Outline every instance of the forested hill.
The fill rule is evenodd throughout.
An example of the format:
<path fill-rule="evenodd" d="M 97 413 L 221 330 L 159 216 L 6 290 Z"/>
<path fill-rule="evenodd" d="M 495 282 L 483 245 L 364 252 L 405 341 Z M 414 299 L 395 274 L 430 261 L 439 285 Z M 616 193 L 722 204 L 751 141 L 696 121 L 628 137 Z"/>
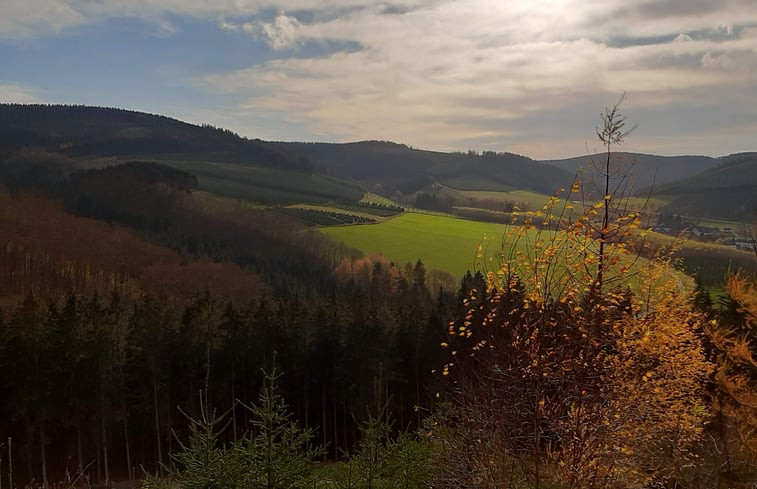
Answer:
<path fill-rule="evenodd" d="M 757 218 L 757 153 L 740 153 L 718 159 L 719 165 L 683 180 L 662 186 L 654 194 L 668 201 L 665 210 L 678 214 L 727 219 L 735 219 L 747 222 L 755 222 Z"/>
<path fill-rule="evenodd" d="M 111 108 L 79 106 L 0 104 L 0 159 L 24 147 L 36 147 L 73 157 L 153 155 L 151 156 L 182 155 L 188 158 L 251 164 L 257 166 L 268 166 L 283 169 L 310 172 L 313 168 L 307 161 L 263 141 L 243 138 L 230 131 L 205 125 L 198 126 L 162 116 Z"/>
<path fill-rule="evenodd" d="M 199 189 L 230 197 L 262 202 L 277 203 L 286 202 L 357 201 L 364 191 L 356 185 L 325 175 L 303 158 L 263 141 L 243 138 L 230 131 L 209 126 L 197 126 L 166 117 L 118 109 L 75 106 L 14 105 L 0 104 L 0 176 L 7 183 L 9 179 L 30 181 L 36 186 L 42 181 L 60 180 L 75 170 L 111 166 L 130 161 L 151 162 L 171 166 L 196 176 Z"/>
<path fill-rule="evenodd" d="M 704 156 L 662 156 L 646 154 L 619 152 L 616 156 L 615 162 L 621 162 L 621 167 L 618 171 L 629 177 L 632 183 L 634 190 L 643 192 L 653 186 L 658 187 L 664 184 L 685 179 L 705 170 L 716 166 L 721 163 L 722 159 Z M 603 164 L 605 155 L 601 154 L 590 155 L 557 160 L 545 160 L 540 163 L 552 165 L 573 173 L 580 169 L 591 172 L 595 166 Z"/>
<path fill-rule="evenodd" d="M 560 187 L 570 182 L 571 174 L 556 167 L 538 164 L 530 158 L 510 153 L 499 153 L 491 152 L 445 153 L 415 149 L 402 144 L 379 141 L 365 141 L 345 144 L 319 143 L 276 143 L 278 147 L 298 154 L 338 176 L 351 178 L 367 184 L 380 185 L 387 191 L 398 190 L 405 194 L 417 191 L 432 183 L 438 183 L 461 190 L 494 190 L 507 191 L 517 189 L 528 189 L 550 194 Z"/>

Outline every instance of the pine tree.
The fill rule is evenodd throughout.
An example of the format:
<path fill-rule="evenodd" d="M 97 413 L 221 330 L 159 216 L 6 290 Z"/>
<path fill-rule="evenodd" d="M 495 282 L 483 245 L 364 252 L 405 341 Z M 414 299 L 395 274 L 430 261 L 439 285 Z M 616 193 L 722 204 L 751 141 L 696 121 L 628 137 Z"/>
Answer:
<path fill-rule="evenodd" d="M 269 373 L 264 371 L 264 385 L 257 404 L 245 406 L 253 415 L 253 432 L 251 437 L 242 439 L 235 447 L 235 456 L 243 470 L 243 485 L 250 488 L 285 489 L 303 487 L 307 485 L 313 460 L 322 453 L 322 449 L 312 447 L 310 443 L 313 437 L 313 431 L 309 429 L 302 429 L 291 417 L 286 403 L 279 392 L 278 381 L 281 376 L 277 371 L 275 361 Z"/>
<path fill-rule="evenodd" d="M 242 487 L 239 483 L 242 479 L 241 466 L 228 448 L 220 446 L 219 438 L 228 426 L 229 421 L 226 414 L 218 416 L 201 394 L 200 399 L 200 418 L 192 418 L 185 414 L 189 422 L 189 438 L 186 444 L 179 441 L 180 451 L 171 455 L 172 466 L 163 467 L 168 478 L 148 474 L 143 482 L 144 489 L 161 489 L 171 487 L 175 484 L 181 489 L 230 489 Z"/>

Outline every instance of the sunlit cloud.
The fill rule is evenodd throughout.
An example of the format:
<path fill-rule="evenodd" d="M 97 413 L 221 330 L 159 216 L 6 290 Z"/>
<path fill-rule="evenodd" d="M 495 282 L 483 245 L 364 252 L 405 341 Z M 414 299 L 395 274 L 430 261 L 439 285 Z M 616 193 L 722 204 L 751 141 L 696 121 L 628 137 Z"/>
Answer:
<path fill-rule="evenodd" d="M 266 38 L 268 44 L 275 50 L 291 47 L 297 43 L 301 23 L 295 17 L 289 16 L 283 13 L 279 13 L 272 22 L 265 22 L 261 24 L 261 29 Z"/>
<path fill-rule="evenodd" d="M 311 136 L 331 140 L 387 139 L 435 149 L 477 148 L 532 151 L 529 156 L 553 156 L 562 151 L 572 154 L 583 150 L 602 107 L 612 103 L 625 91 L 631 92 L 625 107 L 630 114 L 671 113 L 667 126 L 653 125 L 660 133 L 637 136 L 640 148 L 670 147 L 663 138 L 679 139 L 682 130 L 691 131 L 691 151 L 713 153 L 726 147 L 715 138 L 732 120 L 757 119 L 757 108 L 745 102 L 757 98 L 757 13 L 753 0 L 609 0 L 602 2 L 555 0 L 550 2 L 479 0 L 396 0 L 378 3 L 372 0 L 143 0 L 134 3 L 123 0 L 6 0 L 0 22 L 0 38 L 44 36 L 114 17 L 137 18 L 169 30 L 182 28 L 176 17 L 205 20 L 223 32 L 240 33 L 239 40 L 269 51 L 264 60 L 235 69 L 202 73 L 187 82 L 216 101 L 226 100 L 221 109 L 237 131 L 246 121 L 274 121 L 280 132 L 260 131 L 287 140 L 286 125 L 308 130 Z M 717 124 L 693 126 L 683 110 L 701 106 Z"/>
<path fill-rule="evenodd" d="M 66 2 L 62 0 L 3 0 L 0 10 L 0 39 L 19 39 L 43 36 L 59 32 L 70 27 L 84 23 L 86 19 Z"/>
<path fill-rule="evenodd" d="M 433 148 L 450 149 L 500 138 L 503 144 L 517 144 L 530 135 L 517 129 L 538 117 L 545 125 L 550 114 L 574 114 L 587 106 L 575 107 L 574 100 L 594 101 L 592 114 L 628 89 L 636 108 L 659 106 L 682 99 L 689 90 L 718 90 L 755 80 L 754 55 L 757 43 L 749 28 L 736 35 L 734 26 L 722 27 L 722 13 L 716 9 L 684 9 L 677 17 L 672 9 L 638 9 L 631 13 L 641 20 L 656 12 L 667 12 L 667 21 L 655 20 L 647 34 L 666 35 L 667 41 L 612 47 L 606 41 L 614 34 L 620 5 L 582 10 L 570 1 L 557 2 L 547 11 L 530 3 L 505 4 L 472 0 L 436 4 L 397 16 L 384 15 L 376 8 L 361 9 L 326 22 L 297 25 L 297 40 L 338 39 L 357 42 L 363 48 L 354 52 L 339 52 L 320 58 L 287 58 L 229 73 L 206 76 L 205 86 L 247 97 L 240 111 L 276 113 L 297 123 L 309 123 L 315 131 L 346 140 L 371 138 L 407 141 Z M 695 16 L 711 16 L 711 33 L 720 33 L 715 40 L 703 34 L 703 20 L 689 21 Z M 741 9 L 745 4 L 735 2 L 736 11 L 757 22 L 757 14 Z M 599 26 L 586 27 L 587 18 L 602 19 Z M 568 127 L 562 128 L 576 142 Z M 584 134 L 591 134 L 591 127 L 583 129 Z M 699 33 L 696 39 L 685 32 Z"/>

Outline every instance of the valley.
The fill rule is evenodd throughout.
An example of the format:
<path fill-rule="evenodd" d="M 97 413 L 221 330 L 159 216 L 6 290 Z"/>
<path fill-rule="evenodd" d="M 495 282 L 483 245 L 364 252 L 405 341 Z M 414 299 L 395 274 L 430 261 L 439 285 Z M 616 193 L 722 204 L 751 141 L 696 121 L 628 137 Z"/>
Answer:
<path fill-rule="evenodd" d="M 218 456 L 234 458 L 253 435 L 248 426 L 265 413 L 247 410 L 258 394 L 273 396 L 273 384 L 291 404 L 291 417 L 322 447 L 323 477 L 343 477 L 357 463 L 369 429 L 388 430 L 398 453 L 428 444 L 418 437 L 432 416 L 443 416 L 443 401 L 457 399 L 470 362 L 494 343 L 518 356 L 529 350 L 536 326 L 550 333 L 538 340 L 552 352 L 543 372 L 521 371 L 541 383 L 558 372 L 598 375 L 578 359 L 593 355 L 609 377 L 619 356 L 601 356 L 604 348 L 635 359 L 640 351 L 660 361 L 639 372 L 657 390 L 678 379 L 679 370 L 641 340 L 662 304 L 679 322 L 654 323 L 664 337 L 657 342 L 685 350 L 695 343 L 686 322 L 718 317 L 726 324 L 741 324 L 732 277 L 752 277 L 757 271 L 754 243 L 756 153 L 714 158 L 620 154 L 622 160 L 638 158 L 636 169 L 666 177 L 635 194 L 620 185 L 617 195 L 598 195 L 598 175 L 575 168 L 581 158 L 544 162 L 509 153 L 441 153 L 376 141 L 343 144 L 270 142 L 246 139 L 224 130 L 141 113 L 92 107 L 0 105 L 0 327 L 0 384 L 7 394 L 0 429 L 24 449 L 16 477 L 62 479 L 70 468 L 101 482 L 137 479 L 136 464 L 148 473 L 172 472 L 165 461 L 192 454 L 176 441 L 188 439 L 210 405 L 224 407 L 228 425 L 216 440 L 238 451 L 219 449 Z M 615 332 L 626 328 L 639 346 L 630 351 L 614 332 L 588 343 L 574 326 L 593 314 L 604 315 Z M 539 396 L 575 396 L 572 381 L 537 391 Z M 678 300 L 696 289 L 697 312 Z M 514 329 L 488 330 L 492 318 Z M 691 375 L 705 375 L 707 365 L 694 364 Z M 281 379 L 269 375 L 274 366 L 287 372 Z M 631 427 L 621 409 L 608 411 Z M 506 379 L 514 389 L 526 389 L 520 380 Z M 516 399 L 534 394 L 518 390 Z"/>

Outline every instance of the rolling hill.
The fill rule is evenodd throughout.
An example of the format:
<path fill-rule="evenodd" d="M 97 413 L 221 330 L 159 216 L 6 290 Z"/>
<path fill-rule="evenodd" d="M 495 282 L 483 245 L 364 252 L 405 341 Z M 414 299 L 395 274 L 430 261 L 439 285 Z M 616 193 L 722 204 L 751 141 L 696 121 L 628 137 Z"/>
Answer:
<path fill-rule="evenodd" d="M 648 191 L 649 187 L 656 187 L 687 178 L 708 169 L 716 166 L 721 163 L 720 159 L 704 156 L 661 156 L 635 153 L 619 152 L 614 154 L 615 161 L 619 166 L 619 173 L 630 177 L 632 188 L 637 191 L 642 192 Z M 539 163 L 547 164 L 560 168 L 572 174 L 581 169 L 593 174 L 594 166 L 604 164 L 604 153 L 557 160 L 544 160 Z"/>
<path fill-rule="evenodd" d="M 0 104 L 0 160 L 3 174 L 47 174 L 66 173 L 79 169 L 106 167 L 130 161 L 161 163 L 196 175 L 200 189 L 228 196 L 266 202 L 316 202 L 328 200 L 358 201 L 363 193 L 362 189 L 324 174 L 316 172 L 312 164 L 300 156 L 263 141 L 243 138 L 229 131 L 209 126 L 197 126 L 166 117 L 118 109 L 75 106 L 16 105 Z"/>
<path fill-rule="evenodd" d="M 163 116 L 110 108 L 71 106 L 0 104 L 0 175 L 5 183 L 32 181 L 49 189 L 65 181 L 69 174 L 85 169 L 107 167 L 130 162 L 160 163 L 196 176 L 198 189 L 226 196 L 267 203 L 316 203 L 330 201 L 358 201 L 367 189 L 387 196 L 399 192 L 407 196 L 423 192 L 435 195 L 441 188 L 457 193 L 484 192 L 512 195 L 513 190 L 548 195 L 569 184 L 578 167 L 590 167 L 592 158 L 600 163 L 602 155 L 539 162 L 517 154 L 488 152 L 446 153 L 415 149 L 405 145 L 380 141 L 367 141 L 341 144 L 331 143 L 270 142 L 240 137 L 230 131 L 206 125 L 193 125 Z M 752 221 L 757 218 L 755 190 L 755 153 L 746 153 L 727 157 L 685 156 L 668 157 L 629 153 L 617 153 L 621 174 L 631 174 L 635 188 L 646 195 L 654 184 L 653 195 L 667 204 L 666 211 L 696 216 Z"/>
<path fill-rule="evenodd" d="M 318 143 L 276 143 L 277 147 L 296 153 L 336 176 L 352 179 L 370 187 L 380 186 L 384 194 L 390 194 L 397 190 L 405 194 L 416 192 L 431 184 L 437 183 L 460 190 L 509 191 L 519 189 L 532 190 L 548 194 L 569 183 L 572 177 L 570 173 L 555 167 L 537 164 L 534 160 L 517 154 L 487 152 L 481 153 L 445 153 L 415 149 L 401 144 L 379 141 L 366 141 L 346 144 Z"/>
<path fill-rule="evenodd" d="M 680 181 L 661 186 L 654 194 L 669 202 L 662 210 L 673 213 L 694 216 L 701 218 L 712 218 L 753 222 L 757 221 L 757 153 L 741 153 L 718 159 L 719 165 Z"/>

